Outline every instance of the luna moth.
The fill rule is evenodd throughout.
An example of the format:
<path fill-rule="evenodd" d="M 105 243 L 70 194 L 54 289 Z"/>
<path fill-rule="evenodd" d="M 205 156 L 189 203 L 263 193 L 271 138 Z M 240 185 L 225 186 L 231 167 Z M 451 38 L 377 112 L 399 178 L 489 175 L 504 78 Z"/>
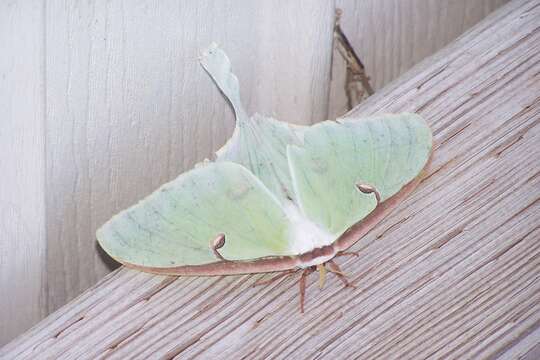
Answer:
<path fill-rule="evenodd" d="M 318 269 L 323 282 L 326 269 L 333 272 L 349 285 L 333 258 L 342 254 L 385 216 L 417 186 L 430 158 L 432 146 L 432 135 L 429 127 L 419 115 L 409 113 L 376 115 L 362 118 L 346 118 L 322 122 L 309 126 L 294 125 L 256 114 L 249 117 L 240 100 L 239 81 L 231 71 L 231 63 L 223 50 L 213 43 L 202 55 L 200 63 L 232 105 L 236 118 L 236 125 L 232 136 L 216 154 L 215 159 L 203 161 L 136 204 L 114 216 L 97 231 L 98 242 L 111 257 L 129 267 L 157 274 L 202 276 L 273 272 L 291 273 L 303 269 L 300 280 L 301 306 L 303 312 L 306 275 Z"/>

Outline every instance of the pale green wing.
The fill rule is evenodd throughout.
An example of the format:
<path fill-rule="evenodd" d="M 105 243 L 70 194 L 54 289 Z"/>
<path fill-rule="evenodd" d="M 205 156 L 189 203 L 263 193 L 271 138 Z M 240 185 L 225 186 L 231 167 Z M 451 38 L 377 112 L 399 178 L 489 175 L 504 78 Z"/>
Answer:
<path fill-rule="evenodd" d="M 281 203 L 294 199 L 294 193 L 292 189 L 292 180 L 289 172 L 286 149 L 288 144 L 300 144 L 299 140 L 289 128 L 287 124 L 268 118 L 263 117 L 256 114 L 245 125 L 240 127 L 227 144 L 218 152 L 216 161 L 228 161 L 242 164 L 264 183 L 269 190 L 274 194 Z"/>
<path fill-rule="evenodd" d="M 116 215 L 97 231 L 97 238 L 103 249 L 119 262 L 146 267 L 171 267 L 187 265 L 199 265 L 219 261 L 209 244 L 220 234 L 225 234 L 225 245 L 218 251 L 226 260 L 244 260 L 276 255 L 290 255 L 289 234 L 289 222 L 279 203 L 257 178 L 240 165 L 226 162 L 214 163 L 209 162 L 200 165 L 194 169 L 181 175 L 132 207 Z"/>
<path fill-rule="evenodd" d="M 384 115 L 361 119 L 342 120 L 341 123 L 328 121 L 313 126 L 305 131 L 303 146 L 288 146 L 289 163 L 297 201 L 301 209 L 308 218 L 326 228 L 333 234 L 338 235 L 370 213 L 377 206 L 375 195 L 360 193 L 355 184 L 363 184 L 375 187 L 380 194 L 382 202 L 395 194 L 405 185 L 419 175 L 427 162 L 431 151 L 432 141 L 430 129 L 421 117 L 415 114 L 404 113 L 396 115 Z"/>
<path fill-rule="evenodd" d="M 244 166 L 263 182 L 283 205 L 294 198 L 286 151 L 288 145 L 300 145 L 304 127 L 295 126 L 256 114 L 249 119 L 240 101 L 238 79 L 231 71 L 231 65 L 227 55 L 214 44 L 203 53 L 201 60 L 202 65 L 231 103 L 236 115 L 236 126 L 232 137 L 221 149 L 216 152 L 217 157 L 216 161 L 228 161 L 237 163 Z"/>

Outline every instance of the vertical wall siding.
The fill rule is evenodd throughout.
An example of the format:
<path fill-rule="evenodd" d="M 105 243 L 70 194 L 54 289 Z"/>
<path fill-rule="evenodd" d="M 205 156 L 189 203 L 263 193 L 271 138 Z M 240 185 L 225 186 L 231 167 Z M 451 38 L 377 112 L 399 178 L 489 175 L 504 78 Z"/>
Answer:
<path fill-rule="evenodd" d="M 46 314 L 42 295 L 44 290 L 45 221 L 44 194 L 44 128 L 43 25 L 43 5 L 38 1 L 21 1 L 0 2 L 0 208 L 0 345 L 28 328 Z"/>

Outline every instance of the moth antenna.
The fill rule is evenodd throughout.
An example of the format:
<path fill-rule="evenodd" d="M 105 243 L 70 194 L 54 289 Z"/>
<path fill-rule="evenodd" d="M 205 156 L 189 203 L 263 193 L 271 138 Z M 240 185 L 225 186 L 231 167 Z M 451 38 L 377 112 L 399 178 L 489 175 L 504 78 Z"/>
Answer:
<path fill-rule="evenodd" d="M 215 239 L 211 241 L 210 246 L 215 256 L 219 259 L 224 261 L 228 261 L 219 253 L 218 249 L 222 248 L 225 244 L 225 234 L 221 233 L 220 233 Z"/>
<path fill-rule="evenodd" d="M 365 194 L 375 193 L 374 194 L 376 198 L 377 204 L 378 205 L 379 205 L 381 201 L 381 196 L 378 190 L 373 186 L 368 184 L 363 184 L 359 183 L 355 185 L 359 191 Z"/>

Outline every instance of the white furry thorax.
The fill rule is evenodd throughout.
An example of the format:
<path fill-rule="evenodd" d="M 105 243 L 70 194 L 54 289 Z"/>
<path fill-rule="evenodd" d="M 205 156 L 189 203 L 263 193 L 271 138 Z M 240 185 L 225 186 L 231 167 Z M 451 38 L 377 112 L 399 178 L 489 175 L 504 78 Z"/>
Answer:
<path fill-rule="evenodd" d="M 298 207 L 295 204 L 291 203 L 283 207 L 291 223 L 289 237 L 291 253 L 298 254 L 306 253 L 318 248 L 332 244 L 337 237 L 326 230 L 303 215 Z M 331 259 L 335 255 L 329 255 L 331 256 L 319 257 L 308 263 L 303 263 L 301 267 L 308 267 L 322 263 Z"/>

